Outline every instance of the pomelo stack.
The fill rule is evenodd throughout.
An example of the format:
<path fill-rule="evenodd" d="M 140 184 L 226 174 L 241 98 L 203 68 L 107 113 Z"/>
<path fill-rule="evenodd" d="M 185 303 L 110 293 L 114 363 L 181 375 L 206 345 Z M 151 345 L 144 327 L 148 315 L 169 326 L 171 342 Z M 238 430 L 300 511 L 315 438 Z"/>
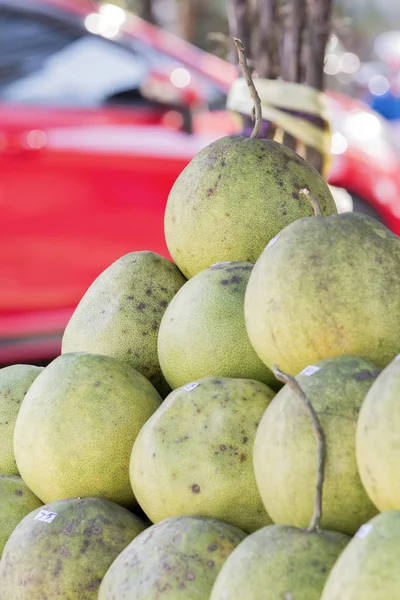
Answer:
<path fill-rule="evenodd" d="M 274 141 L 226 137 L 203 149 L 179 176 L 170 193 L 165 211 L 165 235 L 172 260 L 147 250 L 127 254 L 108 267 L 86 291 L 65 330 L 61 355 L 44 369 L 20 364 L 0 369 L 0 600 L 66 599 L 71 600 L 177 600 L 387 600 L 400 597 L 400 476 L 400 282 L 400 240 L 380 223 L 362 214 L 338 213 L 330 189 L 320 175 L 301 157 Z"/>

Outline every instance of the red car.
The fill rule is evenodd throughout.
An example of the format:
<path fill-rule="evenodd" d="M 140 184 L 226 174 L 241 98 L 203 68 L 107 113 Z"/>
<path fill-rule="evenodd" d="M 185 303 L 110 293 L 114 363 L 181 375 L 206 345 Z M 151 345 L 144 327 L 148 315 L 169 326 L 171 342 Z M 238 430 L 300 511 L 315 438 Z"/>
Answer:
<path fill-rule="evenodd" d="M 76 304 L 96 276 L 115 259 L 132 250 L 149 249 L 168 256 L 163 233 L 163 213 L 169 190 L 181 170 L 200 149 L 218 137 L 241 129 L 239 119 L 225 110 L 226 95 L 236 75 L 235 67 L 194 47 L 111 5 L 99 6 L 91 2 L 59 0 L 0 0 L 0 363 L 46 360 L 59 353 L 61 334 Z M 357 206 L 379 215 L 396 233 L 400 233 L 400 156 L 382 120 L 367 108 L 347 98 L 331 95 L 334 163 L 329 182 L 349 190 Z"/>

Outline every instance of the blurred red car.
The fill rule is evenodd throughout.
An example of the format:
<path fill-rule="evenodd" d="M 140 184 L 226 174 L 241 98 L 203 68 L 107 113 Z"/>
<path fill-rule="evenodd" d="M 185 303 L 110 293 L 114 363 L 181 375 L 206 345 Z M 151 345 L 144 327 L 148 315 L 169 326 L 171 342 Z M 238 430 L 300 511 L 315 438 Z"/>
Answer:
<path fill-rule="evenodd" d="M 59 353 L 61 334 L 77 302 L 97 275 L 116 258 L 132 250 L 149 249 L 168 256 L 163 233 L 163 213 L 169 190 L 181 170 L 200 149 L 218 137 L 241 129 L 239 119 L 225 110 L 226 95 L 236 75 L 236 68 L 111 5 L 100 6 L 89 1 L 45 0 L 0 0 L 0 364 L 48 359 Z M 400 235 L 400 155 L 382 119 L 362 105 L 350 99 L 331 94 L 334 162 L 329 182 L 350 191 L 356 209 L 369 211 L 383 220 Z"/>

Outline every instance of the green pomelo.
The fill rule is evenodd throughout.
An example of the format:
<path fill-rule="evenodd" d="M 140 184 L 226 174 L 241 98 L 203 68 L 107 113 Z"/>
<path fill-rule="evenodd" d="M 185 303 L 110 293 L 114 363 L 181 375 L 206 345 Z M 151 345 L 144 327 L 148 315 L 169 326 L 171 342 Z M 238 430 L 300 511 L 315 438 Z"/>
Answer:
<path fill-rule="evenodd" d="M 400 596 L 400 571 L 399 567 L 400 557 L 400 511 L 391 511 L 381 513 L 362 526 L 342 553 L 333 567 L 326 582 L 322 595 L 320 600 L 397 600 Z"/>
<path fill-rule="evenodd" d="M 400 239 L 382 224 L 367 215 L 349 212 L 324 218 L 313 217 L 299 220 L 285 228 L 270 246 L 266 248 L 253 269 L 246 292 L 245 301 L 246 324 L 251 343 L 264 363 L 270 368 L 275 364 L 286 373 L 295 375 L 308 365 L 322 359 L 342 355 L 357 355 L 370 359 L 381 367 L 386 366 L 400 350 Z"/>
<path fill-rule="evenodd" d="M 103 577 L 114 560 L 134 538 L 144 530 L 145 526 L 139 518 L 117 504 L 103 499 L 93 498 L 82 499 L 74 498 L 53 502 L 27 515 L 16 528 L 6 544 L 0 564 L 0 600 L 97 600 L 99 587 Z"/>
<path fill-rule="evenodd" d="M 134 500 L 129 478 L 129 460 L 134 441 L 141 427 L 160 405 L 161 399 L 157 391 L 145 377 L 130 367 L 111 357 L 81 353 L 73 353 L 60 356 L 47 366 L 30 387 L 21 406 L 16 422 L 14 436 L 14 448 L 17 465 L 22 477 L 31 490 L 45 503 L 64 498 L 93 496 L 106 498 L 124 505 L 131 505 Z"/>
<path fill-rule="evenodd" d="M 62 344 L 62 353 L 81 351 L 111 356 L 119 359 L 132 366 L 146 377 L 164 397 L 170 390 L 161 372 L 157 355 L 157 336 L 161 319 L 170 301 L 186 280 L 175 265 L 171 261 L 152 252 L 144 251 L 130 253 L 120 258 L 99 275 L 82 298 L 65 329 Z"/>
<path fill-rule="evenodd" d="M 13 439 L 15 422 L 22 402 L 30 386 L 43 369 L 43 367 L 21 364 L 17 364 L 0 369 L 0 474 L 19 475 L 14 456 Z"/>
<path fill-rule="evenodd" d="M 130 465 L 131 482 L 136 497 L 141 507 L 153 523 L 177 515 L 195 515 L 219 519 L 249 532 L 272 522 L 263 506 L 254 476 L 252 459 L 253 445 L 258 424 L 274 393 L 268 386 L 252 380 L 215 378 L 206 378 L 173 391 L 140 431 L 133 447 Z"/>
<path fill-rule="evenodd" d="M 251 345 L 246 330 L 244 316 L 244 300 L 246 288 L 253 265 L 249 263 L 218 263 L 196 275 L 181 288 L 169 305 L 162 319 L 158 339 L 158 354 L 161 368 L 168 383 L 174 389 L 197 379 L 211 376 L 255 379 L 277 389 L 281 386 L 272 373 L 262 362 Z"/>
<path fill-rule="evenodd" d="M 41 506 L 42 502 L 33 494 L 19 476 L 9 475 L 0 475 L 0 558 L 2 554 L 3 549 L 8 539 L 17 525 L 27 514 Z"/>
<path fill-rule="evenodd" d="M 309 533 L 305 530 L 282 525 L 270 525 L 248 536 L 230 555 L 220 571 L 212 590 L 210 600 L 319 600 L 326 579 L 337 558 L 350 540 L 346 534 L 323 530 L 319 533 Z"/>
<path fill-rule="evenodd" d="M 318 362 L 315 366 L 320 370 L 308 375 L 312 369 L 295 377 L 308 398 L 319 418 L 325 437 L 326 448 L 322 527 L 331 530 L 354 534 L 361 524 L 376 514 L 376 509 L 363 488 L 357 469 L 355 446 L 355 438 L 358 414 L 366 394 L 380 371 L 371 361 L 359 357 L 343 356 Z M 303 528 L 307 527 L 313 513 L 316 481 L 317 443 L 308 412 L 303 403 L 287 384 L 275 397 L 267 409 L 260 423 L 255 440 L 253 461 L 256 480 L 265 507 L 274 522 Z"/>
<path fill-rule="evenodd" d="M 356 433 L 356 453 L 358 468 L 362 482 L 370 498 L 380 511 L 393 510 L 400 510 L 400 480 L 399 476 L 400 454 L 399 436 L 400 426 L 400 362 L 397 358 L 387 366 L 375 381 L 367 394 L 359 414 Z"/>
<path fill-rule="evenodd" d="M 165 232 L 167 244 L 172 257 L 186 277 L 191 277 L 218 261 L 242 261 L 255 262 L 268 242 L 287 225 L 296 220 L 313 214 L 310 201 L 299 191 L 306 186 L 318 200 L 324 215 L 337 214 L 335 202 L 325 181 L 315 169 L 295 152 L 274 141 L 228 136 L 213 142 L 199 153 L 180 174 L 170 191 L 165 214 Z"/>
<path fill-rule="evenodd" d="M 247 535 L 237 528 L 217 520 L 189 516 L 171 518 L 150 527 L 136 538 L 118 557 L 111 566 L 104 578 L 99 591 L 99 600 L 159 600 L 176 600 L 180 598 L 187 600 L 209 600 L 211 589 L 217 575 L 228 556 Z"/>

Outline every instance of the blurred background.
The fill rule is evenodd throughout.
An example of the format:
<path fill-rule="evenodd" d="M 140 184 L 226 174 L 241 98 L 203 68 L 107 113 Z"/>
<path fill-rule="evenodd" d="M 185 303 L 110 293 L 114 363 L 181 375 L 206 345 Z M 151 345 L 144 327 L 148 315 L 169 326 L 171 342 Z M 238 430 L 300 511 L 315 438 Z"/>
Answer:
<path fill-rule="evenodd" d="M 170 188 L 185 165 L 208 143 L 227 134 L 247 134 L 245 115 L 226 109 L 227 98 L 239 75 L 228 26 L 233 21 L 226 0 L 122 0 L 98 3 L 91 0 L 0 0 L 0 364 L 47 361 L 59 354 L 62 332 L 78 301 L 100 272 L 125 253 L 146 249 L 169 257 L 163 230 L 163 215 Z M 400 3 L 389 0 L 334 0 L 333 23 L 323 59 L 326 88 L 326 107 L 330 129 L 328 179 L 340 210 L 361 210 L 386 224 L 396 235 L 400 235 Z M 283 10 L 289 10 L 291 0 L 279 0 Z M 297 114 L 299 119 L 307 120 L 307 115 Z"/>

